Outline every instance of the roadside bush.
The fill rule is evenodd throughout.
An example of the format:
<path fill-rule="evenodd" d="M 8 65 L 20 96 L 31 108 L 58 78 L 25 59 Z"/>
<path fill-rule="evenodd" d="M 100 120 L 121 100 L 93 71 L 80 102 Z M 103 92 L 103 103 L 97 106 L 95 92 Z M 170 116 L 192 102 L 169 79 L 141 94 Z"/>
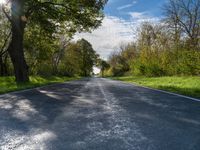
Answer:
<path fill-rule="evenodd" d="M 52 70 L 53 70 L 51 65 L 50 64 L 46 62 L 47 63 L 41 63 L 37 69 L 39 69 L 37 71 L 37 75 L 39 75 L 47 77 L 52 75 L 53 74 Z"/>
<path fill-rule="evenodd" d="M 200 50 L 193 50 L 193 48 L 189 47 L 187 43 L 188 39 L 184 38 L 177 34 L 172 30 L 170 31 L 168 27 L 160 25 L 156 25 L 149 23 L 143 23 L 139 29 L 138 38 L 133 45 L 129 44 L 121 48 L 121 51 L 113 53 L 110 57 L 108 61 L 112 69 L 111 70 L 113 76 L 121 76 L 127 73 L 125 72 L 130 72 L 134 75 L 138 76 L 139 75 L 153 77 L 166 76 L 170 76 L 195 75 L 200 75 Z"/>
<path fill-rule="evenodd" d="M 179 65 L 178 63 L 179 70 L 179 74 L 186 75 L 200 75 L 200 52 L 198 51 L 193 51 L 185 50 L 181 52 L 179 56 Z"/>

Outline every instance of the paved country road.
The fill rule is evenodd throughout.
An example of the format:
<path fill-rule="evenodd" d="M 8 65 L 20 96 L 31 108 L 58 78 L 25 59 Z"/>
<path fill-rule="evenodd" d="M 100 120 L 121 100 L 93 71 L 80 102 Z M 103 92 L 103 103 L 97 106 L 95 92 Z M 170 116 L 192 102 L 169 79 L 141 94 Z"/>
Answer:
<path fill-rule="evenodd" d="M 108 79 L 94 78 L 87 78 L 87 79 L 49 86 L 37 89 L 21 92 L 8 94 L 0 96 L 0 149 L 3 150 L 85 150 L 200 150 L 200 102 L 164 93 L 127 84 L 117 81 L 113 81 Z"/>

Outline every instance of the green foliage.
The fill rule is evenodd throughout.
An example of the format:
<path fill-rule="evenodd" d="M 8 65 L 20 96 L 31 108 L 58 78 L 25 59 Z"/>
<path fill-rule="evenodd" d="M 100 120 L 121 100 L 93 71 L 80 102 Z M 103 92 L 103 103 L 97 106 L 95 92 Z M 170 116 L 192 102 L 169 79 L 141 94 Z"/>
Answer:
<path fill-rule="evenodd" d="M 81 76 L 90 76 L 93 70 L 93 65 L 94 67 L 97 58 L 97 54 L 96 53 L 92 47 L 92 46 L 89 42 L 84 39 L 82 39 L 78 41 L 77 44 L 79 48 L 80 53 L 79 57 L 81 62 L 80 64 L 81 72 Z"/>
<path fill-rule="evenodd" d="M 70 43 L 71 35 L 63 33 L 62 34 L 54 31 L 52 32 L 42 27 L 41 24 L 37 24 L 33 22 L 29 22 L 24 36 L 24 45 L 25 57 L 27 61 L 29 68 L 29 75 L 36 75 L 49 76 L 56 75 L 75 76 L 77 75 L 88 76 L 91 74 L 92 70 L 98 56 L 93 49 L 90 43 L 83 39 L 75 43 Z M 6 68 L 10 70 L 11 66 Z"/>
<path fill-rule="evenodd" d="M 180 69 L 179 68 L 180 74 L 196 75 L 200 75 L 200 52 L 198 51 L 192 51 L 184 50 L 186 51 L 182 51 L 179 56 L 179 62 L 178 66 Z"/>
<path fill-rule="evenodd" d="M 83 39 L 82 39 L 74 43 L 72 43 L 68 44 L 67 48 L 65 49 L 64 54 L 60 62 L 59 67 L 59 74 L 71 76 L 77 75 L 82 76 L 90 76 L 93 70 L 93 66 L 94 66 L 96 62 L 97 56 L 96 52 L 94 51 L 91 44 L 87 41 Z"/>
<path fill-rule="evenodd" d="M 98 61 L 96 67 L 97 65 L 100 69 L 101 76 L 104 77 L 105 73 L 106 70 L 110 68 L 110 65 L 104 60 L 100 59 L 96 60 Z"/>
<path fill-rule="evenodd" d="M 15 78 L 10 76 L 11 77 L 0 77 L 0 94 L 8 92 L 16 91 L 31 88 L 33 88 L 50 84 L 56 83 L 60 83 L 73 80 L 79 79 L 79 77 L 72 77 L 74 78 L 67 77 L 55 76 L 47 77 L 35 76 L 31 76 L 30 79 L 30 83 L 18 84 L 15 82 Z"/>
<path fill-rule="evenodd" d="M 0 76 L 6 76 L 10 74 L 10 70 L 11 66 L 9 63 L 9 59 L 7 49 L 8 45 L 8 41 L 9 42 L 11 37 L 10 30 L 9 31 L 10 26 L 8 22 L 8 21 L 5 16 L 2 12 L 1 10 L 0 13 Z"/>
<path fill-rule="evenodd" d="M 145 23 L 140 26 L 139 35 L 135 45 L 129 45 L 124 47 L 120 52 L 112 54 L 109 59 L 110 69 L 110 75 L 116 76 L 120 76 L 125 74 L 125 73 L 130 71 L 134 75 L 142 75 L 150 77 L 164 76 L 183 75 L 200 75 L 200 51 L 188 48 L 187 44 L 187 39 L 182 39 L 178 41 L 172 40 L 171 36 L 174 36 L 169 32 L 169 28 L 166 26 L 162 26 L 156 25 L 149 23 Z M 128 55 L 124 55 L 124 53 L 128 53 Z"/>
<path fill-rule="evenodd" d="M 151 77 L 133 76 L 129 76 L 125 77 L 117 77 L 111 78 L 118 80 L 132 83 L 136 84 L 153 88 L 158 89 L 164 90 L 172 92 L 190 96 L 200 98 L 200 77 L 194 77 L 190 76 L 178 77 L 177 76 L 171 77 Z"/>
<path fill-rule="evenodd" d="M 50 0 L 52 1 L 44 0 L 41 1 L 37 0 L 30 0 L 24 2 L 24 12 L 26 17 L 31 19 L 27 20 L 32 23 L 36 24 L 40 26 L 49 33 L 53 33 L 56 31 L 60 32 L 60 33 L 64 32 L 70 35 L 71 34 L 75 33 L 76 31 L 80 31 L 93 29 L 99 26 L 103 17 L 103 13 L 102 12 L 103 8 L 107 1 L 105 0 L 89 0 L 91 1 L 85 0 L 72 0 L 68 1 L 64 0 Z"/>
<path fill-rule="evenodd" d="M 200 60 L 199 62 L 200 56 L 200 52 L 198 51 L 193 51 L 183 50 L 179 53 L 170 53 L 170 55 L 166 55 L 168 54 L 164 52 L 160 52 L 159 55 L 160 56 L 154 56 L 150 58 L 143 58 L 143 60 L 140 59 L 142 58 L 138 58 L 132 61 L 131 66 L 133 75 L 137 75 L 156 76 L 176 75 L 200 75 Z M 142 54 L 139 55 L 143 56 Z"/>
<path fill-rule="evenodd" d="M 10 32 L 11 30 L 12 36 L 12 40 L 8 41 L 9 48 L 7 48 L 13 64 L 15 77 L 17 82 L 25 82 L 29 80 L 28 75 L 28 71 L 30 71 L 29 75 L 30 74 L 36 74 L 49 75 L 53 73 L 58 75 L 58 66 L 63 56 L 63 52 L 65 48 L 60 39 L 62 36 L 66 36 L 69 40 L 77 32 L 86 31 L 90 31 L 100 26 L 103 18 L 103 9 L 107 1 L 108 0 L 72 0 L 68 1 L 64 0 L 26 0 L 17 0 L 13 1 L 8 1 L 10 7 L 5 7 L 1 5 L 4 15 L 2 20 L 2 17 L 0 13 L 1 24 L 5 19 L 8 26 L 5 28 Z M 84 70 L 84 75 L 89 75 L 91 71 L 91 67 L 94 64 L 85 61 L 92 61 L 87 59 L 81 63 Z M 2 66 L 6 64 L 2 62 L 2 57 L 0 49 L 0 75 L 2 75 Z M 0 47 L 2 44 L 3 38 L 1 38 L 2 33 L 0 29 Z M 64 70 L 66 68 L 63 64 L 59 67 Z M 25 60 L 24 55 L 24 50 L 27 61 Z M 84 55 L 87 53 L 83 52 L 81 53 Z M 28 62 L 29 67 L 27 66 L 27 63 Z"/>
<path fill-rule="evenodd" d="M 133 43 L 126 45 L 122 45 L 120 48 L 120 50 L 111 54 L 109 58 L 108 62 L 110 66 L 110 67 L 109 71 L 105 71 L 109 74 L 113 76 L 117 76 L 124 75 L 125 73 L 130 71 L 130 68 L 131 70 L 130 64 L 133 58 L 135 58 L 137 54 L 136 47 L 135 43 Z"/>
<path fill-rule="evenodd" d="M 80 57 L 81 53 L 79 48 L 77 44 L 75 43 L 70 43 L 67 47 L 65 51 L 64 57 L 62 58 L 60 63 L 59 66 L 59 74 L 68 75 L 68 76 L 79 75 L 81 74 L 81 69 L 80 64 L 82 63 Z"/>
<path fill-rule="evenodd" d="M 60 48 L 59 47 L 58 45 L 59 41 L 56 39 L 52 37 L 46 36 L 46 31 L 44 30 L 39 26 L 30 26 L 27 30 L 24 40 L 24 46 L 26 59 L 29 66 L 29 73 L 33 75 L 51 75 L 53 70 L 52 69 L 52 58 L 54 51 L 55 51 Z"/>

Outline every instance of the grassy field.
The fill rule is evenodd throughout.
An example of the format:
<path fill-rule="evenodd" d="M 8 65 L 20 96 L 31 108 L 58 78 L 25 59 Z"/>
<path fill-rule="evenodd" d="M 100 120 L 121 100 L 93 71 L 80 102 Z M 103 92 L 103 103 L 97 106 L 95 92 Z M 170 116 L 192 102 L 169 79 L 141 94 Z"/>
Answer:
<path fill-rule="evenodd" d="M 30 79 L 30 83 L 22 84 L 16 84 L 15 80 L 14 82 L 14 77 L 0 77 L 0 94 L 6 93 L 8 92 L 21 90 L 26 89 L 42 86 L 55 83 L 59 83 L 69 81 L 78 79 L 78 77 L 72 77 L 74 78 L 66 77 L 60 77 L 54 76 L 46 78 L 37 76 L 31 76 Z"/>
<path fill-rule="evenodd" d="M 137 77 L 130 76 L 126 77 L 113 77 L 112 79 L 123 81 L 140 85 L 157 89 L 159 89 L 176 93 L 184 95 L 193 97 L 200 98 L 200 77 L 189 77 L 191 76 L 183 77 Z"/>

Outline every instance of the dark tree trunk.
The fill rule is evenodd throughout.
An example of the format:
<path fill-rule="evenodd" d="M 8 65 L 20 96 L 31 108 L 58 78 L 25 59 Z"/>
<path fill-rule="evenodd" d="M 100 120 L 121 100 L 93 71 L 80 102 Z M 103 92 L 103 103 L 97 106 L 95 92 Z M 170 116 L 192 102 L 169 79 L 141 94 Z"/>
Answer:
<path fill-rule="evenodd" d="M 0 76 L 4 76 L 4 69 L 3 60 L 2 56 L 0 56 Z"/>
<path fill-rule="evenodd" d="M 4 76 L 8 76 L 9 75 L 8 68 L 8 62 L 7 61 L 8 57 L 8 53 L 6 53 L 4 57 L 3 64 L 4 72 Z"/>
<path fill-rule="evenodd" d="M 19 83 L 23 82 L 27 82 L 29 81 L 28 72 L 28 67 L 25 60 L 23 46 L 23 41 L 24 31 L 26 23 L 24 19 L 23 9 L 24 5 L 24 1 L 22 0 L 14 0 L 16 1 L 12 1 L 11 12 L 12 12 L 11 17 L 12 35 L 11 43 L 10 44 L 8 48 L 8 50 L 11 60 L 13 64 L 16 81 L 17 82 Z"/>
<path fill-rule="evenodd" d="M 102 77 L 104 77 L 104 69 L 102 69 L 101 72 Z"/>
<path fill-rule="evenodd" d="M 0 56 L 0 76 L 8 76 L 7 62 L 7 57 L 6 55 L 3 59 L 3 56 Z"/>

